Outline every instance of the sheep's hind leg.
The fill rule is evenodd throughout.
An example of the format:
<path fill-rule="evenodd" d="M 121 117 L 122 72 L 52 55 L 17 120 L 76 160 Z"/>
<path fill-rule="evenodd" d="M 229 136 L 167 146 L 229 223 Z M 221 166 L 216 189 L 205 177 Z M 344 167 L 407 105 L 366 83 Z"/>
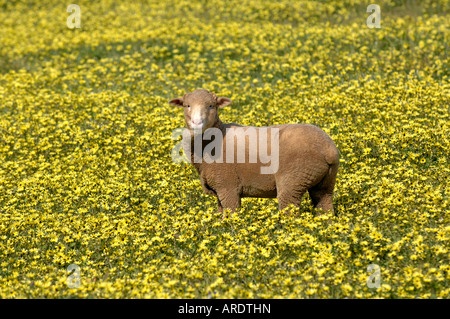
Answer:
<path fill-rule="evenodd" d="M 332 192 L 324 191 L 324 190 L 319 188 L 319 189 L 312 188 L 309 191 L 310 196 L 313 203 L 313 205 L 316 210 L 319 209 L 323 210 L 325 212 L 329 212 L 333 213 L 333 207 L 332 200 L 333 194 Z"/>
<path fill-rule="evenodd" d="M 333 200 L 333 195 L 336 179 L 337 170 L 337 166 L 331 165 L 329 171 L 321 182 L 308 190 L 315 209 L 321 209 L 325 212 L 329 212 L 334 213 L 333 205 L 332 198 Z"/>
<path fill-rule="evenodd" d="M 217 196 L 218 210 L 217 210 L 219 213 L 223 213 L 223 207 L 218 197 Z"/>
<path fill-rule="evenodd" d="M 304 194 L 306 191 L 306 189 L 300 189 L 296 191 L 291 190 L 281 191 L 283 190 L 278 191 L 278 193 L 277 197 L 279 206 L 279 210 L 282 211 L 287 208 L 290 204 L 292 204 L 297 207 L 301 206 L 300 205 L 301 199 Z"/>

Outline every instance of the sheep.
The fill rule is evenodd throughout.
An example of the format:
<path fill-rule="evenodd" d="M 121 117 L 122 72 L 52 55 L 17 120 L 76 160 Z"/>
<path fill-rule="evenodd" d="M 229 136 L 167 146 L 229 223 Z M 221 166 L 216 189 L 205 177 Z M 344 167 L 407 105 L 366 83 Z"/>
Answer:
<path fill-rule="evenodd" d="M 218 109 L 231 104 L 231 99 L 219 96 L 204 89 L 198 89 L 186 94 L 181 98 L 170 99 L 169 103 L 174 106 L 183 107 L 186 127 L 183 139 L 183 150 L 198 173 L 204 193 L 217 196 L 218 211 L 230 210 L 235 211 L 241 207 L 241 197 L 278 198 L 279 210 L 283 211 L 291 204 L 298 207 L 304 193 L 308 191 L 316 212 L 323 211 L 334 213 L 332 200 L 339 163 L 338 149 L 332 140 L 322 129 L 310 124 L 284 124 L 265 127 L 244 126 L 233 123 L 223 123 L 219 118 Z M 277 155 L 270 166 L 264 165 L 268 163 L 268 155 L 254 157 L 264 149 L 264 137 L 268 143 L 266 151 Z M 236 161 L 239 142 L 245 144 L 245 161 Z M 213 143 L 217 147 L 210 147 Z"/>

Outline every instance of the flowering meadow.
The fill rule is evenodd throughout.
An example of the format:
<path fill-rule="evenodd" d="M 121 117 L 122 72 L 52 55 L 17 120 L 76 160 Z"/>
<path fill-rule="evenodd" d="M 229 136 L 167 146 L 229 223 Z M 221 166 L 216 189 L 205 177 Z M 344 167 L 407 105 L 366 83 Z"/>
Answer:
<path fill-rule="evenodd" d="M 450 96 L 449 73 L 450 1 L 379 0 L 381 28 L 368 28 L 368 3 L 353 0 L 331 1 L 257 0 L 79 1 L 81 28 L 68 28 L 68 1 L 0 0 L 0 298 L 450 298 L 450 179 Z M 197 173 L 190 164 L 172 162 L 171 152 L 180 142 L 171 132 L 184 126 L 183 110 L 169 105 L 168 100 L 202 87 L 234 101 L 230 106 L 219 110 L 222 121 L 258 126 L 288 123 L 313 123 L 331 135 L 340 151 L 340 165 L 334 199 L 336 215 L 315 215 L 308 195 L 303 198 L 300 208 L 289 214 L 278 211 L 277 199 L 243 199 L 243 208 L 222 218 L 214 198 L 203 193 Z M 68 286 L 70 264 L 79 265 L 79 287 Z"/>

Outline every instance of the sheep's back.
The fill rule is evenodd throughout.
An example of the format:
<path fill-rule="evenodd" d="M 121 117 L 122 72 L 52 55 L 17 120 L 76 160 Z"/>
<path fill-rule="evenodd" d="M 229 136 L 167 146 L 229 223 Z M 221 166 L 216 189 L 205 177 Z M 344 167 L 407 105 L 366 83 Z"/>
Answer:
<path fill-rule="evenodd" d="M 311 124 L 286 124 L 278 126 L 280 131 L 279 139 L 280 151 L 280 158 L 289 158 L 293 161 L 300 156 L 307 161 L 322 161 L 329 165 L 337 164 L 339 157 L 338 150 L 335 144 L 328 134 L 318 127 Z"/>

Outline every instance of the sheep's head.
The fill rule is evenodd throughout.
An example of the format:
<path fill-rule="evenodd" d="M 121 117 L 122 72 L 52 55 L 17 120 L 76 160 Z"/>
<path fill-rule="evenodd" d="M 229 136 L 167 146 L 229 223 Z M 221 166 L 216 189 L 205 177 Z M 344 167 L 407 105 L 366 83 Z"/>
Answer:
<path fill-rule="evenodd" d="M 231 104 L 231 99 L 224 97 L 218 97 L 214 94 L 204 89 L 198 89 L 190 93 L 185 94 L 182 98 L 176 98 L 169 101 L 169 104 L 180 107 L 184 107 L 184 111 L 186 127 L 193 131 L 201 131 L 202 133 L 207 129 L 213 127 L 218 120 L 218 108 Z"/>

